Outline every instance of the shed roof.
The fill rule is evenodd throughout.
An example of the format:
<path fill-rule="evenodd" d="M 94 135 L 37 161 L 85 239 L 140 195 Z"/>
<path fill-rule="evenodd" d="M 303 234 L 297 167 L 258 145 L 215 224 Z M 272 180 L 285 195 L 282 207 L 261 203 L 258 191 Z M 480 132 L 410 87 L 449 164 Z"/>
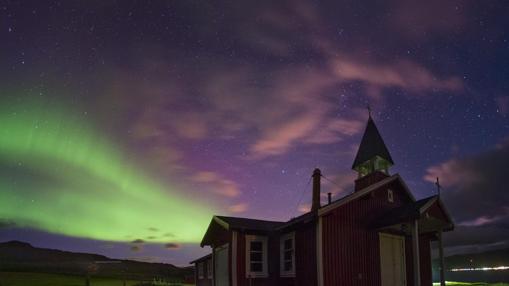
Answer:
<path fill-rule="evenodd" d="M 448 228 L 444 230 L 451 230 L 454 228 L 454 224 L 450 216 L 442 205 L 440 198 L 436 195 L 429 197 L 389 210 L 373 223 L 373 226 L 378 228 L 385 227 L 397 224 L 404 222 L 408 222 L 412 220 L 419 219 L 423 213 L 430 209 L 430 207 L 436 203 L 440 206 L 445 216 L 445 223 L 447 223 Z"/>
<path fill-rule="evenodd" d="M 375 222 L 374 226 L 379 227 L 387 226 L 406 221 L 413 220 L 419 218 L 423 208 L 429 203 L 435 200 L 438 196 L 432 196 L 427 198 L 426 198 L 389 210 L 384 214 Z"/>
<path fill-rule="evenodd" d="M 244 229 L 262 231 L 271 231 L 284 224 L 284 222 L 253 219 L 236 217 L 220 216 L 214 216 L 218 219 L 225 223 L 229 229 L 237 229 L 242 230 Z"/>
<path fill-rule="evenodd" d="M 195 264 L 193 263 L 199 262 L 210 259 L 212 257 L 212 253 L 208 254 L 199 258 L 196 259 L 190 262 L 190 264 Z"/>

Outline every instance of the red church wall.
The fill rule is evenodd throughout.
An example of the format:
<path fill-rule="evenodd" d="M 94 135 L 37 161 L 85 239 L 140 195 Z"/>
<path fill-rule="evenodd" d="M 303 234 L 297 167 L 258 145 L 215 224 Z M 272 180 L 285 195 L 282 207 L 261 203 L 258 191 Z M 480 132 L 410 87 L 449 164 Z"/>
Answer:
<path fill-rule="evenodd" d="M 421 280 L 421 286 L 432 286 L 432 270 L 431 251 L 431 247 L 432 235 L 428 234 L 422 234 L 419 238 L 419 248 Z M 411 237 L 406 237 L 405 243 L 406 259 L 407 286 L 414 286 L 413 274 L 414 276 L 412 244 Z"/>
<path fill-rule="evenodd" d="M 387 209 L 398 207 L 411 201 L 402 188 L 396 181 L 365 196 L 340 207 L 323 216 L 322 220 L 323 264 L 324 286 L 341 286 L 364 285 L 369 286 L 380 285 L 380 275 L 379 236 L 378 231 L 372 229 L 369 224 Z M 387 198 L 387 189 L 393 190 L 394 203 L 390 203 Z"/>
<path fill-rule="evenodd" d="M 435 202 L 428 210 L 427 213 L 434 217 L 438 218 L 444 221 L 448 221 L 449 220 L 447 216 L 442 209 L 439 204 L 440 203 Z"/>

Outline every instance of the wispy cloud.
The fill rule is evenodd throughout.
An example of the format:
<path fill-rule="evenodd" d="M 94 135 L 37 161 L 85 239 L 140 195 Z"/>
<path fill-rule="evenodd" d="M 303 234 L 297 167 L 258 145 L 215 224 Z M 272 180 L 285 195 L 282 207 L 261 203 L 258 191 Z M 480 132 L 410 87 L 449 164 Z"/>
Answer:
<path fill-rule="evenodd" d="M 444 188 L 442 193 L 443 197 L 450 209 L 459 224 L 474 226 L 493 224 L 500 223 L 501 218 L 507 216 L 507 201 L 509 201 L 509 194 L 506 192 L 501 192 L 499 187 L 504 185 L 507 175 L 506 166 L 509 159 L 509 145 L 502 144 L 488 151 L 475 155 L 462 158 L 451 159 L 438 165 L 428 168 L 427 173 L 423 178 L 430 182 L 434 182 L 438 176 Z"/>
<path fill-rule="evenodd" d="M 237 203 L 239 204 L 230 205 L 232 206 L 228 207 L 228 211 L 232 213 L 238 214 L 239 213 L 243 213 L 247 211 L 249 207 L 250 206 L 246 203 Z"/>
<path fill-rule="evenodd" d="M 192 181 L 203 184 L 214 193 L 220 195 L 231 198 L 236 197 L 240 195 L 240 191 L 236 182 L 224 178 L 216 172 L 208 171 L 200 171 L 193 175 L 191 178 Z"/>
<path fill-rule="evenodd" d="M 181 245 L 176 243 L 166 243 L 164 246 L 165 249 L 171 250 L 180 249 L 181 247 Z"/>

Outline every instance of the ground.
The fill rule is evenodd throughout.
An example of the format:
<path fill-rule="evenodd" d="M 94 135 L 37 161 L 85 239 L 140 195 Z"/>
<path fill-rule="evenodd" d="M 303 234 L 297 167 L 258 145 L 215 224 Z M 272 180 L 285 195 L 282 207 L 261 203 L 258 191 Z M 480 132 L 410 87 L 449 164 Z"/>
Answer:
<path fill-rule="evenodd" d="M 25 286 L 29 285 L 32 286 L 81 286 L 85 285 L 84 277 L 78 276 L 53 274 L 33 273 L 9 272 L 0 272 L 0 286 Z M 90 286 L 123 286 L 123 282 L 122 280 L 107 278 L 96 278 L 92 277 Z M 509 283 L 495 283 L 495 284 L 479 283 L 447 282 L 447 285 L 456 286 L 509 286 Z M 126 281 L 126 286 L 133 286 L 140 281 Z M 434 286 L 440 285 L 438 283 L 434 283 Z M 180 285 L 183 286 L 193 286 L 191 285 Z"/>
<path fill-rule="evenodd" d="M 459 286 L 509 286 L 509 284 L 505 283 L 496 283 L 492 284 L 479 282 L 480 283 L 474 283 L 456 282 L 448 282 L 450 281 L 446 282 L 446 285 Z M 434 283 L 433 285 L 435 286 L 440 285 L 439 283 Z"/>
<path fill-rule="evenodd" d="M 79 276 L 54 274 L 34 273 L 10 272 L 0 272 L 0 286 L 28 286 L 26 285 L 35 286 L 85 286 L 85 281 L 84 277 Z M 106 278 L 96 278 L 92 277 L 90 281 L 90 286 L 123 286 L 123 281 L 118 279 Z M 126 286 L 133 286 L 140 281 L 126 281 Z M 181 285 L 184 286 L 192 286 L 190 285 Z"/>

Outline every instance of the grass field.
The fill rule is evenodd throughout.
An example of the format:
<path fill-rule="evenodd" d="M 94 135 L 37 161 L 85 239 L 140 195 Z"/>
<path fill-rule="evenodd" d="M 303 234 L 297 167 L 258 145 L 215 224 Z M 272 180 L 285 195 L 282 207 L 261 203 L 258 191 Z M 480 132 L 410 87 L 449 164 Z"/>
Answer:
<path fill-rule="evenodd" d="M 85 286 L 85 281 L 84 277 L 69 275 L 50 274 L 38 273 L 8 272 L 0 272 L 0 286 Z M 107 278 L 96 278 L 92 277 L 90 280 L 90 286 L 123 286 L 123 282 L 122 280 Z M 126 286 L 132 286 L 140 282 L 138 281 L 126 281 Z M 181 285 L 184 286 L 192 286 L 190 285 Z"/>
<path fill-rule="evenodd" d="M 0 272 L 0 286 L 85 286 L 85 281 L 84 277 L 69 275 L 34 273 L 12 272 Z M 90 286 L 123 286 L 123 282 L 122 280 L 106 278 L 96 278 L 92 277 L 90 281 Z M 479 283 L 447 282 L 447 285 L 456 286 L 509 286 L 509 283 L 495 283 L 495 284 Z M 126 281 L 126 286 L 133 286 L 140 281 Z M 439 283 L 432 284 L 435 286 L 439 285 Z M 181 285 L 184 286 L 193 286 L 191 285 Z"/>
<path fill-rule="evenodd" d="M 447 281 L 446 284 L 446 285 L 457 286 L 509 286 L 509 284 L 505 283 L 495 283 L 491 284 L 479 282 L 480 283 L 473 283 L 455 282 L 451 282 Z M 432 284 L 435 286 L 439 286 L 441 284 L 437 283 Z"/>

